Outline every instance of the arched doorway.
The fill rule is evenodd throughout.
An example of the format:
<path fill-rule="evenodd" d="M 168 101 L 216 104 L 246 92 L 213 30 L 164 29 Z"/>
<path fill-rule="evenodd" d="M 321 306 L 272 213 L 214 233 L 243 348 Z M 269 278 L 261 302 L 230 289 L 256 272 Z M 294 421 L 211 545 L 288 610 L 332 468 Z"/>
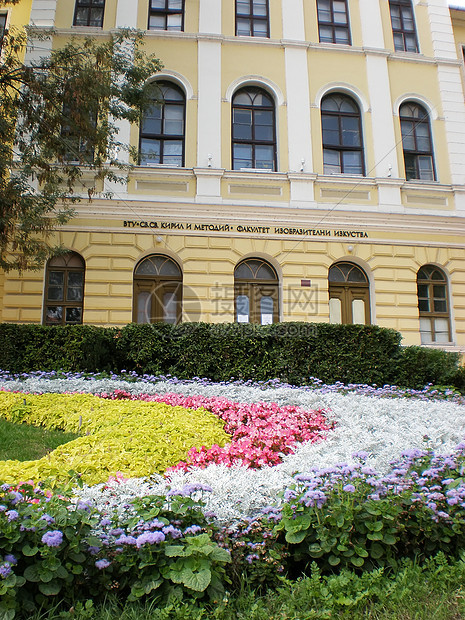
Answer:
<path fill-rule="evenodd" d="M 360 267 L 353 263 L 347 262 L 340 262 L 331 266 L 329 270 L 329 291 L 330 323 L 355 324 L 370 324 L 369 282 L 365 273 Z"/>

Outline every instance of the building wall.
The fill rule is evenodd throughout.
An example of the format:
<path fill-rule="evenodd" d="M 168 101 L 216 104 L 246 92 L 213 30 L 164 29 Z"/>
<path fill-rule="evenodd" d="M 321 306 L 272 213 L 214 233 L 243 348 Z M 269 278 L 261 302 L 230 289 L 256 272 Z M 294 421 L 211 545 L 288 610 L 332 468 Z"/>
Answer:
<path fill-rule="evenodd" d="M 298 0 L 270 1 L 270 38 L 235 37 L 234 0 L 202 0 L 186 3 L 184 32 L 148 31 L 145 50 L 156 53 L 165 66 L 158 78 L 178 83 L 186 94 L 186 168 L 136 166 L 125 184 L 115 187 L 111 201 L 97 194 L 90 204 L 84 197 L 77 214 L 56 236 L 68 248 L 81 254 L 86 262 L 84 323 L 103 325 L 122 325 L 132 320 L 133 273 L 139 259 L 157 252 L 176 258 L 183 271 L 183 320 L 234 321 L 234 268 L 243 257 L 263 257 L 275 267 L 280 280 L 280 320 L 328 321 L 328 269 L 335 261 L 348 260 L 362 266 L 370 280 L 371 322 L 401 331 L 405 344 L 420 344 L 416 273 L 426 263 L 438 264 L 448 276 L 453 340 L 450 345 L 465 351 L 465 169 L 465 113 L 461 48 L 465 41 L 465 11 L 449 11 L 445 0 L 413 1 L 420 53 L 395 52 L 388 3 L 374 0 L 348 0 L 352 45 L 319 44 L 315 3 Z M 231 98 L 242 84 L 259 84 L 273 96 L 276 108 L 278 172 L 231 171 Z M 361 109 L 366 176 L 324 175 L 320 105 L 322 97 L 331 90 L 350 94 Z M 118 25 L 147 27 L 148 0 L 122 0 L 107 0 L 103 29 L 73 27 L 74 0 L 33 1 L 33 17 L 57 28 L 50 45 L 58 46 L 73 33 L 101 36 Z M 404 100 L 418 101 L 430 114 L 437 181 L 406 181 L 398 109 Z M 44 272 L 4 276 L 2 318 L 5 322 L 41 322 L 43 309 Z M 138 145 L 138 127 L 121 127 L 134 145 Z"/>

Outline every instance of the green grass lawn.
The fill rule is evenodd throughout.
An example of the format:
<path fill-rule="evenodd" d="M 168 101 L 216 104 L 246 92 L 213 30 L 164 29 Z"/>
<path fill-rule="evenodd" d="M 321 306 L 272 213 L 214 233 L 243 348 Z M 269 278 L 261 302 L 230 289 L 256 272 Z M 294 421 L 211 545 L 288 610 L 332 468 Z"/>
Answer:
<path fill-rule="evenodd" d="M 15 424 L 4 420 L 0 420 L 0 460 L 13 460 L 26 461 L 39 459 L 62 444 L 66 443 L 78 437 L 75 433 L 67 433 L 55 430 L 51 431 L 46 429 L 25 424 Z"/>

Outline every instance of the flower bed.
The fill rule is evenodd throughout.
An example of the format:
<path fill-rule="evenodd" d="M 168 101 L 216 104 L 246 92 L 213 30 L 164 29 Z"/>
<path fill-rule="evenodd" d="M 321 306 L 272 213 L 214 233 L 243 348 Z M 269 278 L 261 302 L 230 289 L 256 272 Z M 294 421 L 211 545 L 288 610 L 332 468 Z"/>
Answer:
<path fill-rule="evenodd" d="M 169 380 L 119 382 L 115 379 L 73 378 L 68 381 L 32 378 L 37 388 L 85 385 L 94 393 L 113 392 L 114 400 L 99 399 L 101 403 L 155 405 L 151 399 L 175 405 L 215 409 L 231 433 L 241 439 L 241 427 L 273 419 L 271 440 L 279 439 L 279 420 L 273 415 L 282 409 L 288 416 L 292 446 L 276 466 L 261 466 L 257 458 L 235 462 L 225 453 L 225 462 L 182 465 L 166 477 L 158 475 L 143 479 L 126 479 L 119 474 L 105 483 L 74 489 L 74 500 L 43 497 L 33 488 L 27 501 L 17 490 L 4 488 L 0 501 L 0 528 L 11 533 L 0 548 L 0 596 L 12 607 L 37 590 L 50 600 L 55 591 L 66 598 L 77 589 L 84 597 L 113 589 L 133 598 L 158 591 L 165 595 L 181 587 L 184 596 L 219 596 L 225 569 L 234 583 L 238 575 L 252 583 L 272 583 L 280 572 L 297 575 L 314 561 L 327 571 L 345 566 L 357 569 L 397 565 L 400 557 L 426 557 L 441 550 L 453 556 L 465 548 L 465 444 L 465 408 L 453 393 L 406 399 L 393 392 L 374 395 L 367 387 L 298 389 L 280 384 L 248 385 L 238 382 L 215 384 L 206 381 L 180 382 Z M 310 418 L 303 414 L 311 409 L 331 410 L 330 421 L 336 423 L 325 441 L 315 442 Z M 82 535 L 72 535 L 79 521 L 83 523 Z M 295 420 L 309 423 L 304 429 L 291 426 Z M 77 581 L 69 575 L 74 570 L 84 576 Z M 118 386 L 127 393 L 114 393 Z M 3 382 L 16 387 L 18 382 Z"/>
<path fill-rule="evenodd" d="M 55 485 L 58 481 L 64 482 L 77 475 L 87 484 L 102 482 L 117 471 L 121 471 L 128 477 L 148 476 L 154 473 L 162 473 L 170 466 L 185 458 L 192 445 L 222 446 L 230 440 L 219 418 L 204 409 L 194 410 L 162 403 L 150 402 L 110 401 L 91 395 L 49 394 L 37 395 L 0 392 L 0 416 L 12 422 L 25 422 L 50 428 L 70 431 L 82 434 L 79 438 L 60 446 L 50 454 L 36 461 L 25 462 L 13 461 L 0 461 L 0 481 L 16 483 L 29 479 L 39 480 L 52 479 Z"/>

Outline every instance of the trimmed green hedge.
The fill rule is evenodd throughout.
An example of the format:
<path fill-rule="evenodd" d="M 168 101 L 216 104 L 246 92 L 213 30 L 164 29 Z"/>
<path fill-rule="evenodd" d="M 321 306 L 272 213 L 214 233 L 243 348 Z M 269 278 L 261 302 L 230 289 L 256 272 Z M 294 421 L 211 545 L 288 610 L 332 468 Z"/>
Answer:
<path fill-rule="evenodd" d="M 459 355 L 440 350 L 417 347 L 402 347 L 400 334 L 392 330 L 371 326 L 295 322 L 269 325 L 186 323 L 175 326 L 166 324 L 130 324 L 120 329 L 88 326 L 55 326 L 0 324 L 0 368 L 14 372 L 28 372 L 36 370 L 56 370 L 90 372 L 126 370 L 152 374 L 170 374 L 179 378 L 206 377 L 216 381 L 235 379 L 266 380 L 276 378 L 296 384 L 306 383 L 311 375 L 329 383 L 340 381 L 345 383 L 394 384 L 421 389 L 426 383 L 462 386 L 464 373 L 458 367 Z"/>

